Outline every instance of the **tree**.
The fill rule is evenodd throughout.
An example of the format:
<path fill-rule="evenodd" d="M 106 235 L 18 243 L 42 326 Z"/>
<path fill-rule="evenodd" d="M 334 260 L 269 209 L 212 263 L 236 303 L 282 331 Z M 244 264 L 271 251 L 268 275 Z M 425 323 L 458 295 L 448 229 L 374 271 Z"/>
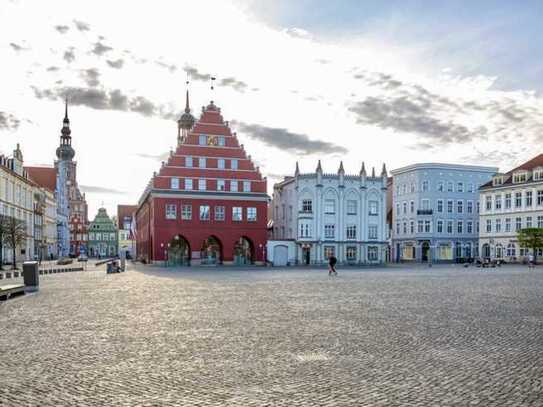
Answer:
<path fill-rule="evenodd" d="M 6 222 L 7 226 L 6 245 L 12 249 L 13 257 L 13 262 L 12 269 L 16 269 L 16 251 L 17 247 L 21 246 L 26 243 L 26 235 L 27 233 L 26 222 L 23 221 L 10 216 L 8 217 Z"/>
<path fill-rule="evenodd" d="M 8 217 L 4 215 L 0 214 L 0 270 L 4 269 L 3 268 L 3 251 L 5 244 L 7 240 L 8 222 Z"/>
<path fill-rule="evenodd" d="M 517 235 L 520 246 L 523 247 L 532 249 L 534 257 L 534 263 L 536 259 L 537 250 L 543 248 L 543 228 L 526 228 L 518 231 Z"/>

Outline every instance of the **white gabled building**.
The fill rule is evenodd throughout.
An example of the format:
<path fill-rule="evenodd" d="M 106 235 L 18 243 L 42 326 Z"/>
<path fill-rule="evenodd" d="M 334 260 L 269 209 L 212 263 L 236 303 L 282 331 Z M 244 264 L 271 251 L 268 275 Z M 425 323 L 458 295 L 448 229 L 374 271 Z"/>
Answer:
<path fill-rule="evenodd" d="M 315 173 L 301 174 L 297 163 L 294 177 L 288 177 L 274 186 L 272 206 L 273 214 L 273 239 L 268 242 L 267 259 L 275 265 L 296 264 L 325 264 L 330 255 L 335 255 L 340 264 L 355 264 L 382 263 L 386 261 L 388 250 L 388 233 L 386 218 L 387 172 L 384 164 L 380 176 L 376 176 L 373 169 L 371 176 L 367 176 L 363 163 L 359 175 L 346 175 L 342 162 L 336 174 L 324 174 L 319 160 Z"/>
<path fill-rule="evenodd" d="M 483 258 L 502 259 L 509 261 L 522 261 L 531 251 L 519 246 L 517 236 L 518 230 L 526 228 L 543 228 L 543 153 L 505 174 L 496 174 L 490 182 L 481 186 L 479 190 L 480 194 L 480 235 L 479 239 L 480 253 Z"/>

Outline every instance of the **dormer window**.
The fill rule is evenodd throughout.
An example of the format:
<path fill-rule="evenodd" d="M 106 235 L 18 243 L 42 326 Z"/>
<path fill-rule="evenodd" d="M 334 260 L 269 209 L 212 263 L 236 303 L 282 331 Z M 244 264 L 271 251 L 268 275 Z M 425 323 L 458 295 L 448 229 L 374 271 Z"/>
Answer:
<path fill-rule="evenodd" d="M 492 180 L 493 186 L 503 185 L 503 175 L 495 175 Z"/>
<path fill-rule="evenodd" d="M 526 182 L 528 178 L 528 174 L 527 171 L 518 171 L 520 172 L 515 172 L 513 175 L 513 183 L 522 183 Z"/>
<path fill-rule="evenodd" d="M 533 180 L 535 181 L 539 181 L 543 180 L 543 167 L 535 167 L 533 171 Z"/>

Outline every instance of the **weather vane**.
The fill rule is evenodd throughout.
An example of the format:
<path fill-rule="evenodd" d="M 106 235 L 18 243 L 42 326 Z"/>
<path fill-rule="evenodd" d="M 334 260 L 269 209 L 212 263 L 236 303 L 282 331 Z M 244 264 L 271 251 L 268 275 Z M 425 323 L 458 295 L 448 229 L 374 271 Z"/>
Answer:
<path fill-rule="evenodd" d="M 216 79 L 216 77 L 212 76 L 210 77 L 211 81 L 211 90 L 214 90 L 214 82 Z"/>

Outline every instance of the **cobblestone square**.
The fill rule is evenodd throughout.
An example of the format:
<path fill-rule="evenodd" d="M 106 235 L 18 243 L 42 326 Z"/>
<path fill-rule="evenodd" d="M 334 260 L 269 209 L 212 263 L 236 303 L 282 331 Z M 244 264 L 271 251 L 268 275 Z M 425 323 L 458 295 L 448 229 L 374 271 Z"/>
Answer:
<path fill-rule="evenodd" d="M 543 270 L 514 266 L 485 270 L 455 266 L 417 267 L 406 266 L 356 270 L 340 269 L 337 278 L 329 278 L 325 269 L 163 269 L 138 265 L 125 273 L 108 275 L 102 270 L 41 276 L 41 292 L 0 303 L 0 405 L 79 406 L 158 406 L 163 405 L 206 406 L 543 406 Z"/>

